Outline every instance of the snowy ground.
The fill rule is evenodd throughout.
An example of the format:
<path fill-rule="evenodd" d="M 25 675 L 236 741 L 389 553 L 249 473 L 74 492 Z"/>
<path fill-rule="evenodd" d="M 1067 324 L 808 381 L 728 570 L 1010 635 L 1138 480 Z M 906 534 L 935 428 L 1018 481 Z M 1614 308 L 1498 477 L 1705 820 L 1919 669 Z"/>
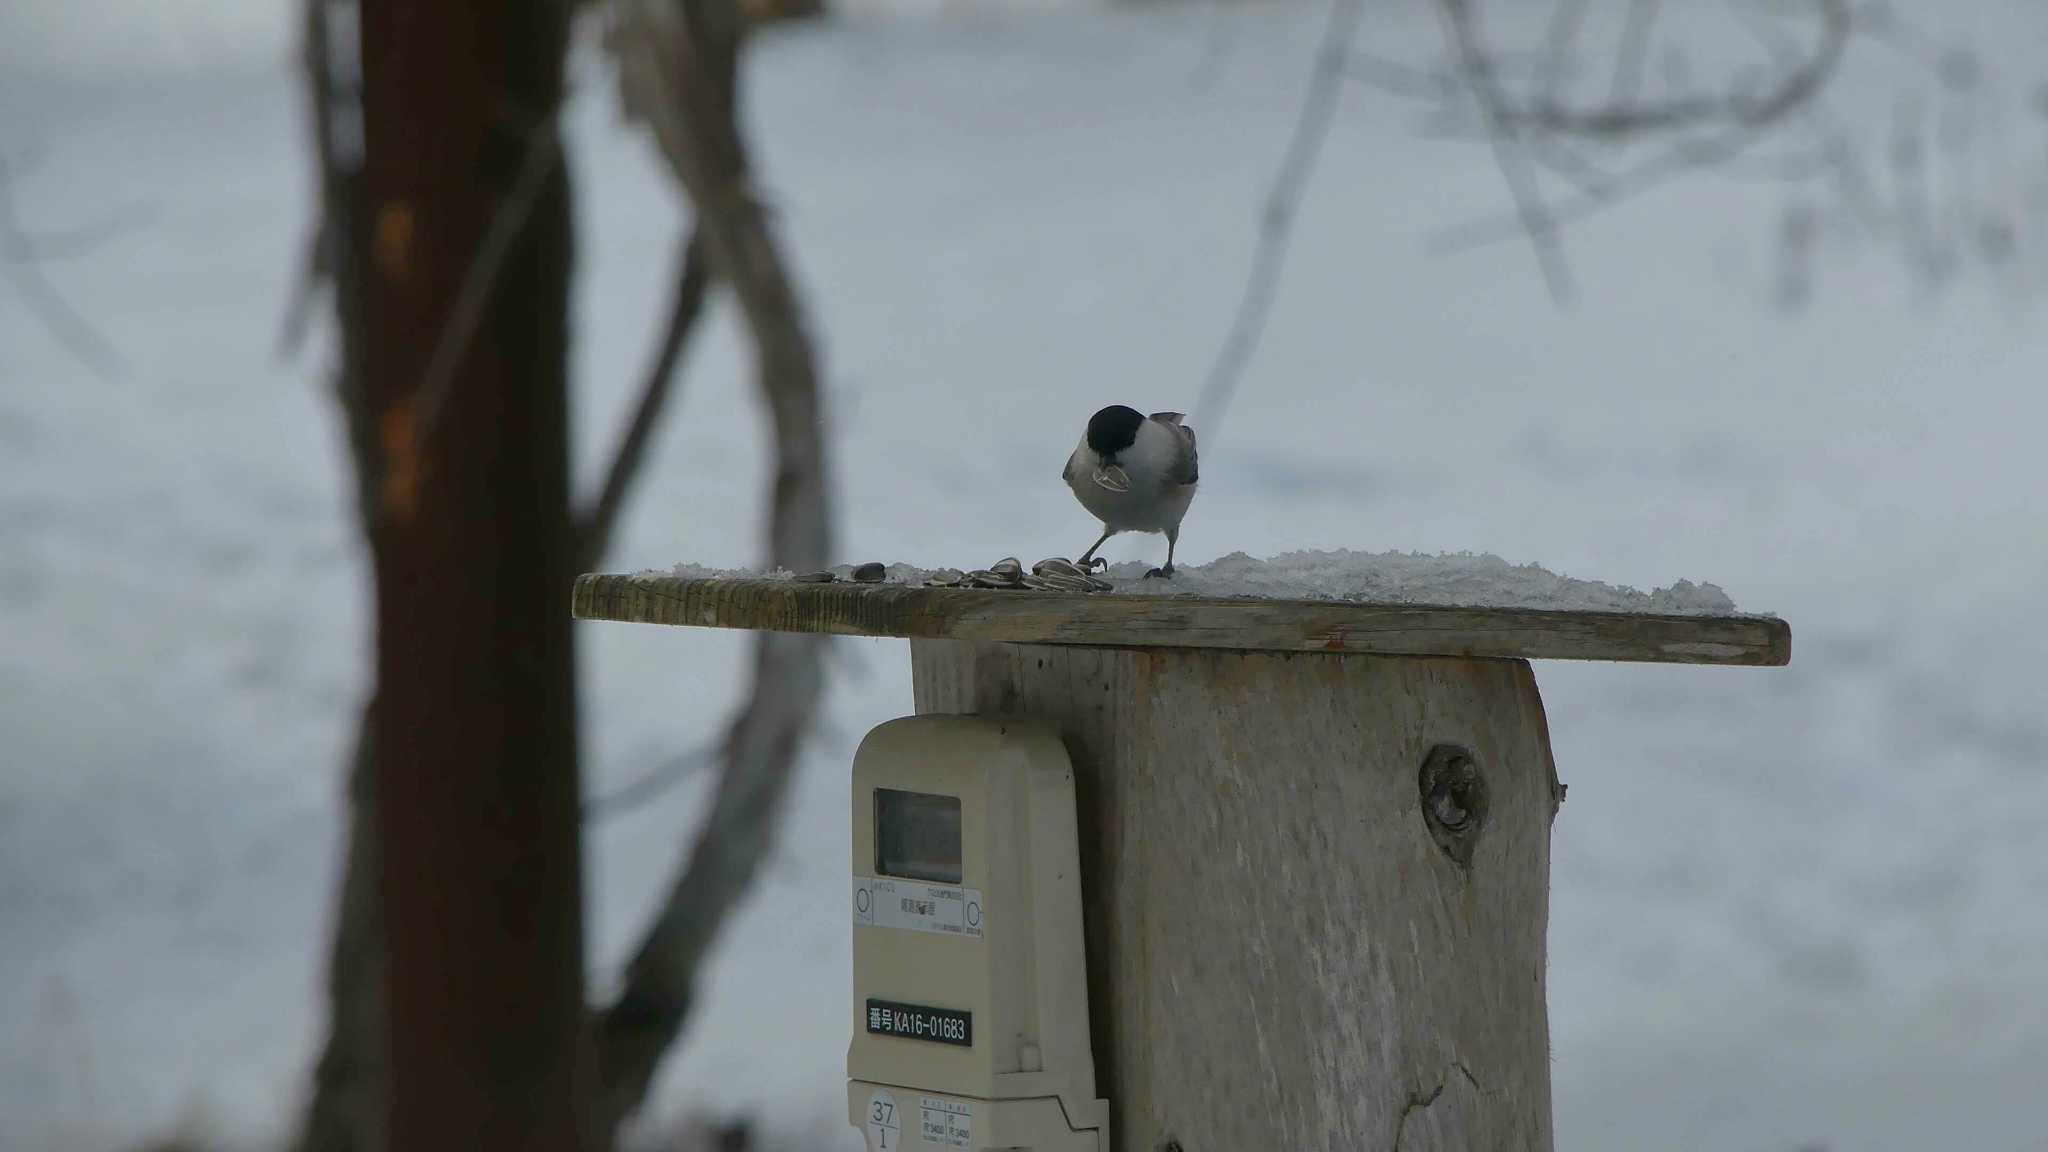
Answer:
<path fill-rule="evenodd" d="M 1483 146 L 1416 138 L 1412 111 L 1363 86 L 1346 95 L 1268 338 L 1224 427 L 1202 429 L 1204 487 L 1181 541 L 1185 561 L 1304 548 L 1482 552 L 1642 589 L 1705 579 L 1794 624 L 1794 666 L 1783 670 L 1539 665 L 1568 802 L 1556 825 L 1550 988 L 1560 1149 L 2038 1148 L 2048 1053 L 2048 711 L 2043 699 L 2048 328 L 2041 299 L 1978 277 L 1929 295 L 1879 246 L 1830 253 L 1805 316 L 1770 306 L 1778 191 L 1755 182 L 1690 182 L 1596 220 L 1567 240 L 1582 296 L 1569 312 L 1551 307 L 1525 248 L 1429 257 L 1424 233 L 1502 207 L 1501 185 Z M 146 223 L 48 275 L 106 329 L 128 369 L 102 380 L 59 350 L 13 291 L 0 298 L 0 1148 L 100 1148 L 198 1112 L 245 1141 L 276 1132 L 296 1106 L 319 1029 L 316 995 L 337 852 L 338 765 L 363 677 L 364 595 L 333 415 L 313 366 L 272 349 L 308 206 L 294 90 L 281 66 L 211 74 L 47 75 L 0 82 L 0 148 L 42 147 L 13 194 L 25 221 L 58 228 L 143 206 Z M 778 33 L 752 60 L 749 107 L 829 362 L 847 561 L 899 557 L 933 565 L 1075 553 L 1094 537 L 1057 470 L 1094 407 L 1187 408 L 1234 300 L 1264 182 L 1280 150 L 1322 19 L 1315 7 L 1066 7 L 1033 15 L 966 7 Z M 844 641 L 827 736 L 806 760 L 779 855 L 719 952 L 695 1032 L 666 1079 L 666 1106 L 752 1104 L 775 1134 L 857 1148 L 837 1124 L 847 980 L 845 763 L 860 732 L 911 707 L 901 642 Z M 661 303 L 678 216 L 660 173 L 589 67 L 574 115 L 584 237 L 577 440 L 588 477 L 615 431 Z M 609 567 L 756 562 L 764 436 L 723 304 Z M 742 636 L 589 624 L 584 629 L 593 793 L 705 738 L 733 700 Z M 702 794 L 690 785 L 593 829 L 589 886 L 596 985 L 613 973 L 684 845 Z M 2019 58 L 2039 60 L 2048 19 L 1986 0 L 1971 18 Z M 1412 5 L 1366 20 L 1366 44 L 1394 57 L 1428 46 L 1435 26 Z M 1157 562 L 1159 538 L 1120 537 L 1111 559 Z"/>

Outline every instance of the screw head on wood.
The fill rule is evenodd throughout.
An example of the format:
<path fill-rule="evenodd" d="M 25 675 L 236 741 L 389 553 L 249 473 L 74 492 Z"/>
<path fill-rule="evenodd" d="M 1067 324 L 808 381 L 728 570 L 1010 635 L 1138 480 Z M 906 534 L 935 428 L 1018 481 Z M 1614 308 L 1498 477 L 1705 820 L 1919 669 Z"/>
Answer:
<path fill-rule="evenodd" d="M 1485 779 L 1470 751 L 1462 746 L 1441 743 L 1431 749 L 1418 774 L 1418 788 L 1423 818 L 1433 840 L 1456 863 L 1468 867 L 1485 823 L 1487 797 Z"/>

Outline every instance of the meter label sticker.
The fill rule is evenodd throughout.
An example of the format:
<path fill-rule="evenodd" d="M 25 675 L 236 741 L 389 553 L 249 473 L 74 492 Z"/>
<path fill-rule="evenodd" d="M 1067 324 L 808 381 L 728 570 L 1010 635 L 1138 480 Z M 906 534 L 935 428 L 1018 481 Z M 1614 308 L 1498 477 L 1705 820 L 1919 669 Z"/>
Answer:
<path fill-rule="evenodd" d="M 984 905 L 980 890 L 905 880 L 856 876 L 852 881 L 854 924 L 891 928 L 981 939 L 983 933 Z"/>
<path fill-rule="evenodd" d="M 902 1146 L 901 1134 L 902 1120 L 892 1093 L 885 1089 L 878 1088 L 871 1094 L 864 1125 L 869 1152 L 894 1152 Z"/>
<path fill-rule="evenodd" d="M 876 1034 L 912 1038 L 965 1047 L 972 1047 L 971 1013 L 964 1011 L 916 1005 L 869 998 L 867 1002 L 867 1031 Z"/>
<path fill-rule="evenodd" d="M 971 1105 L 967 1102 L 920 1096 L 920 1134 L 928 1144 L 964 1148 L 971 1147 Z"/>

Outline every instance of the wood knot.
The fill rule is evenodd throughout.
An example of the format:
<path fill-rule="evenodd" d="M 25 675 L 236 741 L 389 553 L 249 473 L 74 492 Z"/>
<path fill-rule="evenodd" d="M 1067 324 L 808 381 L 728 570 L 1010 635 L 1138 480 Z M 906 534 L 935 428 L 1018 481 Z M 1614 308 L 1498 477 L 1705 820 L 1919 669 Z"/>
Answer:
<path fill-rule="evenodd" d="M 1433 840 L 1457 864 L 1468 867 L 1486 818 L 1487 794 L 1485 779 L 1470 751 L 1459 745 L 1439 744 L 1431 749 L 1418 774 L 1418 788 L 1423 818 Z"/>
<path fill-rule="evenodd" d="M 379 431 L 383 455 L 380 483 L 380 501 L 386 515 L 401 523 L 411 523 L 417 508 L 421 475 L 416 408 L 410 401 L 402 401 L 386 409 L 380 416 Z"/>
<path fill-rule="evenodd" d="M 377 265 L 381 272 L 394 283 L 402 283 L 411 278 L 417 218 L 410 205 L 403 201 L 393 201 L 382 206 L 376 216 L 373 248 Z"/>

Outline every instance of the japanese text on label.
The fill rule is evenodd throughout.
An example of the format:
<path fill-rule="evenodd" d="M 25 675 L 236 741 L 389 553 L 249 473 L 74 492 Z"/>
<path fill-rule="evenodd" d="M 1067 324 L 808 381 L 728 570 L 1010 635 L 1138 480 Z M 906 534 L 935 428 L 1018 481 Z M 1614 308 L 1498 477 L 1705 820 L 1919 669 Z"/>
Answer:
<path fill-rule="evenodd" d="M 985 906 L 980 890 L 887 878 L 857 876 L 853 880 L 853 908 L 855 925 L 891 928 L 973 938 L 982 938 Z"/>

